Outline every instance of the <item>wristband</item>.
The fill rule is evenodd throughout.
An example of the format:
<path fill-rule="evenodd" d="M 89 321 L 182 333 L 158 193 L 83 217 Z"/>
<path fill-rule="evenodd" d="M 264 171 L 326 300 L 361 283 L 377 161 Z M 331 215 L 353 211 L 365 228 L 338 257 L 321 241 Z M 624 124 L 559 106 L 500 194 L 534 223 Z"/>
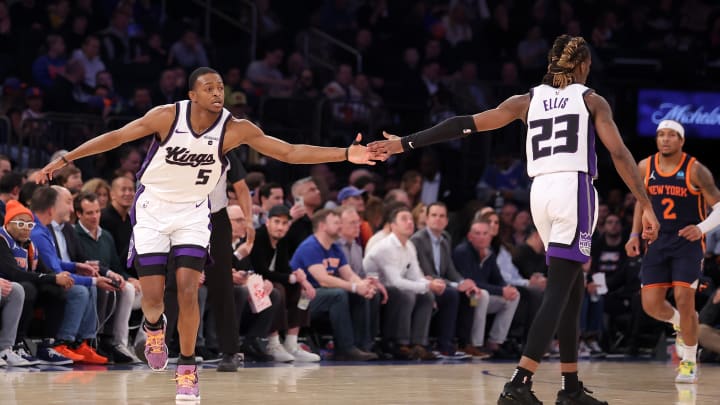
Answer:
<path fill-rule="evenodd" d="M 348 146 L 345 150 L 345 160 L 348 161 L 349 159 L 349 148 Z"/>
<path fill-rule="evenodd" d="M 351 291 L 352 293 L 356 293 L 357 291 L 357 285 L 356 283 L 352 283 L 351 287 Z"/>
<path fill-rule="evenodd" d="M 639 238 L 640 234 L 641 233 L 634 232 L 630 234 L 630 239 L 635 238 Z"/>
<path fill-rule="evenodd" d="M 64 155 L 61 155 L 60 158 L 65 164 L 66 165 L 67 165 L 71 162 L 67 160 Z"/>
<path fill-rule="evenodd" d="M 294 274 L 290 274 L 289 279 L 290 280 L 288 280 L 290 284 L 295 284 L 297 283 L 297 279 L 295 275 Z"/>

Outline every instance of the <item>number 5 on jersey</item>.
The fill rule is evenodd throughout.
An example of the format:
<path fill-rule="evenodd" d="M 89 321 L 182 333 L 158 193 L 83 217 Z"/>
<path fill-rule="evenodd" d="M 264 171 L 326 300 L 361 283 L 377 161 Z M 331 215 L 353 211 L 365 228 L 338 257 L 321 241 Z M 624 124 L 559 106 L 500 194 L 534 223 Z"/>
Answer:
<path fill-rule="evenodd" d="M 532 144 L 532 159 L 535 160 L 558 153 L 575 153 L 578 149 L 579 114 L 567 114 L 552 118 L 540 119 L 528 122 L 528 126 Z M 556 140 L 560 138 L 565 138 L 564 144 L 555 143 L 554 145 L 550 145 L 551 142 L 546 142 L 552 139 Z M 545 146 L 540 144 L 545 141 Z M 538 134 L 537 129 L 540 130 Z"/>
<path fill-rule="evenodd" d="M 210 177 L 209 175 L 212 171 L 213 170 L 205 169 L 200 169 L 198 172 L 197 179 L 195 183 L 197 185 L 204 185 L 208 183 Z"/>

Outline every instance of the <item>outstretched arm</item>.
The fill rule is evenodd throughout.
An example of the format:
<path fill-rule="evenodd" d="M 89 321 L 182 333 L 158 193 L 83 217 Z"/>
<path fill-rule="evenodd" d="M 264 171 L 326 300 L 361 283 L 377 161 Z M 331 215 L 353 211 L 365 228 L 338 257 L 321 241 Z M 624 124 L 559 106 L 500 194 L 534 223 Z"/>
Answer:
<path fill-rule="evenodd" d="M 426 146 L 466 136 L 474 132 L 487 131 L 503 127 L 517 119 L 523 119 L 529 106 L 530 98 L 529 94 L 513 96 L 507 99 L 495 108 L 470 116 L 458 116 L 450 118 L 428 129 L 400 138 L 390 134 L 384 133 L 387 140 L 372 142 L 367 146 L 372 156 L 381 156 L 384 160 L 391 155 Z"/>
<path fill-rule="evenodd" d="M 175 116 L 175 105 L 164 105 L 156 107 L 149 111 L 142 117 L 131 122 L 119 129 L 107 132 L 85 142 L 62 157 L 51 162 L 35 174 L 35 182 L 43 183 L 51 178 L 54 172 L 74 160 L 104 152 L 115 148 L 123 144 L 154 133 L 159 133 L 164 137 L 169 129 Z"/>
<path fill-rule="evenodd" d="M 371 160 L 366 147 L 359 144 L 362 139 L 360 133 L 356 138 L 355 142 L 347 148 L 324 147 L 300 144 L 291 144 L 277 138 L 267 135 L 259 128 L 248 120 L 234 120 L 229 125 L 223 147 L 226 152 L 242 144 L 246 144 L 263 154 L 287 163 L 298 164 L 311 164 L 331 162 L 339 162 L 347 160 L 357 164 L 364 164 L 375 165 Z"/>
<path fill-rule="evenodd" d="M 656 240 L 659 229 L 659 224 L 653 210 L 639 169 L 632 155 L 624 143 L 613 119 L 610 107 L 606 100 L 595 93 L 591 93 L 585 98 L 591 113 L 595 120 L 595 129 L 600 139 L 608 150 L 618 173 L 635 197 L 642 210 L 643 238 L 652 241 Z"/>

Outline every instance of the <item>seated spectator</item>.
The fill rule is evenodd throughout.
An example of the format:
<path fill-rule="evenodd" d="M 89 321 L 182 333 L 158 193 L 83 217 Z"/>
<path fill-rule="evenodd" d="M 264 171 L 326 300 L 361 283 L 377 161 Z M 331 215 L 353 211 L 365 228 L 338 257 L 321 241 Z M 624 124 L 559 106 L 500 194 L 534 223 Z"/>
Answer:
<path fill-rule="evenodd" d="M 89 110 L 88 101 L 90 97 L 89 90 L 82 84 L 84 80 L 85 76 L 84 68 L 81 62 L 77 60 L 72 60 L 67 63 L 63 72 L 59 74 L 47 89 L 45 96 L 45 102 L 47 111 L 67 113 L 84 113 Z"/>
<path fill-rule="evenodd" d="M 81 192 L 74 198 L 73 208 L 78 220 L 74 230 L 77 235 L 80 249 L 84 254 L 86 258 L 98 262 L 101 269 L 108 269 L 104 272 L 105 277 L 112 277 L 118 288 L 113 319 L 111 331 L 110 347 L 106 349 L 115 363 L 136 363 L 140 362 L 128 345 L 129 333 L 129 323 L 132 310 L 141 309 L 140 300 L 142 288 L 138 279 L 130 277 L 125 271 L 125 265 L 117 255 L 115 244 L 111 234 L 103 230 L 100 226 L 100 207 L 97 196 L 93 193 Z M 98 292 L 106 296 L 98 299 L 106 303 L 108 299 L 106 291 Z M 100 310 L 99 314 L 105 315 L 104 311 Z"/>
<path fill-rule="evenodd" d="M 110 192 L 110 186 L 105 180 L 98 178 L 93 178 L 84 183 L 84 184 L 80 191 L 82 192 L 95 194 L 99 205 L 101 210 L 106 208 L 108 204 L 109 200 Z"/>
<path fill-rule="evenodd" d="M 67 165 L 56 172 L 53 177 L 53 183 L 69 190 L 73 194 L 79 193 L 83 185 L 81 170 L 77 166 L 71 165 Z"/>
<path fill-rule="evenodd" d="M 437 356 L 425 348 L 429 345 L 428 336 L 434 301 L 434 295 L 441 295 L 446 287 L 445 281 L 438 278 L 431 280 L 425 278 L 419 265 L 417 252 L 410 238 L 414 230 L 413 218 L 409 208 L 404 205 L 396 205 L 388 215 L 387 221 L 390 225 L 390 234 L 378 242 L 366 255 L 363 261 L 364 270 L 370 275 L 379 275 L 380 282 L 387 288 L 388 302 L 385 309 L 383 324 L 383 335 L 385 339 L 385 351 L 391 353 L 398 359 L 437 360 Z"/>
<path fill-rule="evenodd" d="M 301 242 L 314 233 L 311 218 L 315 211 L 322 206 L 322 200 L 320 190 L 310 176 L 296 181 L 291 188 L 291 193 L 296 203 L 290 209 L 292 224 L 287 234 L 289 251 L 292 255 Z"/>
<path fill-rule="evenodd" d="M 105 64 L 104 64 L 99 55 L 100 51 L 100 39 L 94 35 L 89 35 L 84 40 L 81 48 L 74 51 L 72 55 L 71 59 L 78 60 L 83 64 L 85 73 L 84 84 L 91 88 L 96 87 L 96 76 L 98 73 L 106 70 Z"/>
<path fill-rule="evenodd" d="M 271 208 L 284 203 L 284 191 L 281 185 L 274 182 L 262 184 L 259 190 L 260 208 L 260 212 L 253 214 L 253 224 L 254 228 L 258 228 L 267 222 L 269 212 Z"/>
<path fill-rule="evenodd" d="M 186 30 L 178 41 L 173 44 L 169 50 L 168 65 L 171 66 L 177 64 L 183 67 L 189 72 L 199 67 L 208 66 L 209 62 L 203 45 L 199 39 L 197 33 L 192 30 Z"/>
<path fill-rule="evenodd" d="M 109 26 L 100 32 L 99 35 L 102 40 L 102 59 L 107 63 L 111 70 L 120 68 L 121 66 L 130 62 L 130 56 L 131 52 L 130 45 L 130 38 L 128 29 L 130 22 L 131 15 L 122 7 L 118 7 L 113 13 L 111 17 Z"/>
<path fill-rule="evenodd" d="M 370 252 L 373 246 L 378 242 L 390 235 L 391 231 L 390 228 L 389 215 L 397 208 L 402 205 L 410 207 L 407 194 L 402 189 L 393 189 L 388 192 L 383 200 L 382 211 L 383 213 L 381 227 L 367 242 L 365 248 L 366 252 Z"/>
<path fill-rule="evenodd" d="M 43 110 L 43 92 L 37 87 L 32 87 L 27 89 L 25 93 L 25 97 L 27 108 L 23 110 L 21 118 L 23 122 L 27 119 L 38 119 L 43 118 L 45 114 Z M 24 130 L 27 127 L 23 126 Z"/>
<path fill-rule="evenodd" d="M 340 190 L 337 196 L 337 200 L 341 207 L 353 207 L 357 213 L 361 218 L 364 217 L 366 208 L 364 199 L 366 192 L 353 186 L 347 186 Z M 373 230 L 368 221 L 361 219 L 360 226 L 360 234 L 358 240 L 362 246 L 365 246 L 367 242 L 373 234 Z"/>
<path fill-rule="evenodd" d="M 66 217 L 70 214 L 72 197 L 69 193 L 62 200 L 58 191 L 53 187 L 40 187 L 33 193 L 31 204 L 35 218 L 35 225 L 31 232 L 31 240 L 37 248 L 40 260 L 57 275 L 66 271 L 70 272 L 75 283 L 66 293 L 65 312 L 57 334 L 54 350 L 71 360 L 96 364 L 107 364 L 108 358 L 99 355 L 87 342 L 96 338 L 97 314 L 96 285 L 113 291 L 112 281 L 104 277 L 92 277 L 99 270 L 87 263 L 71 262 L 66 249 L 59 249 L 59 242 L 54 242 L 62 231 L 56 231 L 52 223 L 58 217 Z M 64 202 L 69 196 L 70 204 Z M 60 257 L 60 253 L 64 253 L 67 257 Z"/>
<path fill-rule="evenodd" d="M 377 291 L 370 280 L 363 280 L 355 274 L 348 264 L 345 256 L 340 248 L 334 244 L 339 235 L 340 219 L 336 211 L 326 209 L 315 212 L 312 217 L 313 234 L 303 241 L 295 252 L 290 262 L 291 269 L 301 269 L 305 271 L 308 280 L 316 291 L 316 295 L 309 305 L 310 317 L 316 317 L 320 314 L 328 314 L 332 325 L 335 347 L 334 360 L 364 361 L 377 359 L 377 355 L 358 349 L 354 336 L 365 336 L 366 330 L 354 334 L 354 328 L 369 326 L 367 325 L 353 325 L 351 315 L 351 306 L 359 306 L 361 311 L 369 312 L 369 302 Z M 349 301 L 349 294 L 356 294 L 365 299 Z"/>
<path fill-rule="evenodd" d="M 351 307 L 351 315 L 353 322 L 356 342 L 359 348 L 365 351 L 373 351 L 378 353 L 379 349 L 373 347 L 374 339 L 379 333 L 380 304 L 386 304 L 388 298 L 386 289 L 379 281 L 377 277 L 368 277 L 363 267 L 363 248 L 358 242 L 361 232 L 361 222 L 360 215 L 353 206 L 343 206 L 338 209 L 340 220 L 339 239 L 334 243 L 341 248 L 352 270 L 363 280 L 368 280 L 378 291 L 370 301 L 369 311 L 362 311 L 366 307 L 360 303 L 352 303 L 352 301 L 359 301 L 365 299 L 356 295 L 350 295 Z"/>
<path fill-rule="evenodd" d="M 501 198 L 505 201 L 512 201 L 526 205 L 529 201 L 530 180 L 527 176 L 524 163 L 518 159 L 513 158 L 509 153 L 502 153 L 494 158 L 492 163 L 485 169 L 483 176 L 477 184 L 475 188 L 476 192 L 476 198 L 483 203 L 490 203 L 494 201 L 493 198 Z"/>
<path fill-rule="evenodd" d="M 131 172 L 134 176 L 139 171 L 143 160 L 142 154 L 140 152 L 137 148 L 130 146 L 126 146 L 121 148 L 119 152 L 119 164 L 118 170 L 125 172 Z"/>
<path fill-rule="evenodd" d="M 106 208 L 101 211 L 101 219 L 100 226 L 112 236 L 114 241 L 118 257 L 123 261 L 127 259 L 128 255 L 129 245 L 132 232 L 132 225 L 129 213 L 133 203 L 135 192 L 135 186 L 133 181 L 125 176 L 115 177 L 111 184 L 110 193 L 110 203 Z M 134 268 L 130 267 L 127 272 L 134 277 L 138 278 Z"/>
<path fill-rule="evenodd" d="M 459 306 L 470 307 L 470 297 L 479 293 L 479 289 L 473 280 L 465 278 L 458 272 L 452 260 L 452 255 L 450 235 L 445 231 L 448 224 L 447 209 L 444 203 L 436 202 L 427 207 L 427 227 L 423 230 L 417 231 L 410 239 L 417 250 L 419 266 L 427 279 L 439 279 L 445 281 L 446 287 L 441 294 L 435 294 L 435 300 L 438 310 L 434 317 L 439 326 L 438 347 L 442 358 L 447 358 L 459 360 L 470 356 L 481 358 L 488 356 L 470 344 L 469 338 L 473 320 L 471 311 L 467 308 L 459 317 Z M 456 333 L 461 336 L 464 344 L 461 348 L 464 352 L 455 352 L 454 340 Z"/>
<path fill-rule="evenodd" d="M 2 317 L 2 324 L 0 324 L 0 366 L 21 367 L 39 364 L 37 360 L 32 361 L 23 357 L 14 350 L 19 324 L 25 299 L 25 295 L 23 287 L 18 282 L 12 282 L 0 277 L 0 317 Z"/>
<path fill-rule="evenodd" d="M 259 95 L 265 95 L 273 97 L 285 97 L 289 95 L 294 84 L 292 80 L 284 78 L 278 67 L 283 63 L 284 52 L 280 47 L 275 48 L 268 48 L 265 52 L 263 59 L 251 62 L 247 68 L 246 77 L 258 89 Z"/>
<path fill-rule="evenodd" d="M 305 271 L 298 269 L 293 271 L 289 264 L 289 255 L 288 242 L 285 237 L 290 225 L 290 211 L 283 205 L 276 205 L 269 210 L 267 222 L 258 229 L 250 257 L 253 269 L 264 278 L 271 281 L 283 301 L 285 309 L 278 311 L 278 317 L 269 336 L 267 351 L 278 362 L 317 362 L 321 360 L 317 354 L 307 352 L 298 346 L 298 335 L 301 327 L 309 325 L 309 315 L 306 307 L 300 309 L 298 304 L 301 298 L 313 299 L 315 295 L 315 288 L 307 281 Z M 239 236 L 236 228 L 240 221 L 242 210 L 238 211 L 230 206 L 227 211 L 233 226 L 234 238 Z M 282 329 L 287 331 L 284 345 L 280 343 L 279 334 Z M 232 273 L 234 281 L 239 277 L 235 272 Z"/>
<path fill-rule="evenodd" d="M 537 230 L 531 225 L 526 232 L 525 243 L 515 248 L 512 257 L 512 261 L 524 279 L 531 279 L 534 274 L 538 274 L 547 275 L 547 268 L 544 245 Z"/>
<path fill-rule="evenodd" d="M 32 70 L 33 80 L 44 89 L 49 89 L 57 78 L 65 72 L 65 66 L 67 62 L 65 55 L 65 43 L 62 37 L 54 34 L 49 34 L 46 39 L 47 51 L 45 55 L 41 55 L 32 63 Z"/>
<path fill-rule="evenodd" d="M 314 80 L 314 74 L 312 70 L 308 68 L 304 68 L 300 73 L 299 80 L 295 83 L 295 87 L 292 96 L 297 98 L 308 99 L 316 99 L 320 96 L 320 92 L 317 87 Z"/>
<path fill-rule="evenodd" d="M 122 112 L 122 115 L 137 118 L 141 117 L 150 110 L 153 106 L 151 93 L 148 87 L 139 86 L 134 89 L 132 98 L 128 104 Z"/>
<path fill-rule="evenodd" d="M 172 104 L 177 101 L 185 98 L 176 87 L 176 74 L 174 70 L 170 69 L 166 69 L 161 72 L 157 85 L 152 92 L 152 102 L 155 106 L 167 104 Z"/>
<path fill-rule="evenodd" d="M 1 175 L 0 180 L 0 218 L 4 218 L 6 210 L 6 206 L 8 202 L 19 199 L 20 190 L 24 182 L 24 178 L 21 173 L 8 172 Z"/>
<path fill-rule="evenodd" d="M 497 265 L 495 255 L 490 248 L 491 239 L 490 224 L 483 220 L 474 220 L 468 233 L 467 239 L 455 248 L 453 258 L 455 265 L 464 277 L 473 279 L 478 287 L 482 289 L 474 311 L 475 315 L 472 330 L 473 345 L 482 347 L 485 340 L 485 327 L 487 314 L 496 314 L 485 348 L 496 357 L 504 357 L 508 355 L 501 347 L 508 335 L 513 318 L 520 300 L 519 291 L 514 287 L 506 284 Z"/>
<path fill-rule="evenodd" d="M 50 336 L 55 336 L 59 324 L 62 318 L 62 313 L 65 303 L 64 290 L 73 286 L 74 282 L 69 273 L 65 272 L 58 274 L 39 272 L 37 251 L 30 240 L 31 229 L 34 225 L 32 212 L 17 201 L 10 201 L 7 205 L 7 213 L 4 217 L 4 225 L 0 230 L 0 276 L 4 279 L 21 284 L 25 301 L 21 305 L 22 311 L 16 331 L 14 353 L 26 362 L 24 362 L 8 354 L 12 359 L 9 363 L 32 365 L 38 364 L 59 365 L 73 364 L 71 360 L 59 354 L 51 347 Z M 36 306 L 44 303 L 46 317 L 44 339 L 37 349 L 37 358 L 33 357 L 24 341 L 27 336 Z"/>

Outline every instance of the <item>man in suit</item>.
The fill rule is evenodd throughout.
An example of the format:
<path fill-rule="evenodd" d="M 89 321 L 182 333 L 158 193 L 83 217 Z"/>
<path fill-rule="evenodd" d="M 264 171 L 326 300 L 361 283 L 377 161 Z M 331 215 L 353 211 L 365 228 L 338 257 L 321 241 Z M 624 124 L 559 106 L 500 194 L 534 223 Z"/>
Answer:
<path fill-rule="evenodd" d="M 452 256 L 450 236 L 445 230 L 448 224 L 447 206 L 441 202 L 434 202 L 427 207 L 426 212 L 427 219 L 426 228 L 416 232 L 410 239 L 416 247 L 419 265 L 427 279 L 443 279 L 447 286 L 443 293 L 435 296 L 438 310 L 435 316 L 435 322 L 439 328 L 438 344 L 441 356 L 458 359 L 469 357 L 455 352 L 453 343 L 460 305 L 470 307 L 470 297 L 479 293 L 479 289 L 473 280 L 464 278 L 456 269 L 452 260 Z M 463 316 L 459 320 L 461 342 L 466 344 L 463 348 L 466 354 L 475 357 L 488 357 L 470 344 L 469 339 L 462 339 L 465 335 L 469 336 L 469 331 L 472 325 L 472 311 L 462 311 Z"/>

